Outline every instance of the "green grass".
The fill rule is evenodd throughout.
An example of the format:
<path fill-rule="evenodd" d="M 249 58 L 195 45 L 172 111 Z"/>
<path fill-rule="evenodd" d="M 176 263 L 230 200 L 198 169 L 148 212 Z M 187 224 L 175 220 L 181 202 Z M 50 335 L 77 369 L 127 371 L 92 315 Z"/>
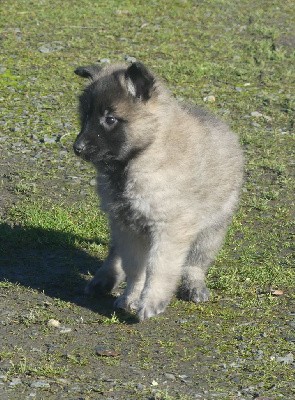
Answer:
<path fill-rule="evenodd" d="M 4 221 L 0 233 L 0 237 L 2 242 L 1 247 L 18 246 L 28 246 L 32 244 L 36 247 L 53 246 L 63 247 L 70 246 L 75 246 L 78 248 L 83 248 L 91 253 L 102 256 L 106 254 L 106 248 L 109 238 L 107 223 L 104 215 L 95 207 L 90 204 L 86 205 L 76 204 L 69 206 L 65 204 L 61 205 L 52 203 L 44 198 L 44 202 L 27 201 L 20 206 L 12 207 L 9 211 L 5 220 L 20 221 L 22 228 L 17 231 L 10 228 Z"/>
<path fill-rule="evenodd" d="M 53 365 L 52 363 L 48 362 L 45 365 L 43 359 L 41 365 L 32 365 L 28 364 L 26 359 L 24 357 L 23 359 L 18 362 L 20 363 L 14 364 L 12 362 L 10 373 L 11 374 L 33 375 L 37 377 L 55 377 L 63 375 L 66 371 L 66 368 Z"/>
<path fill-rule="evenodd" d="M 33 343 L 38 340 L 33 329 L 50 341 L 58 343 L 61 348 L 56 355 L 43 354 L 37 362 L 28 345 L 17 354 L 10 342 L 1 349 L 0 360 L 11 360 L 9 376 L 42 377 L 65 377 L 76 380 L 82 371 L 89 375 L 98 367 L 116 375 L 121 359 L 94 360 L 91 350 L 69 338 L 67 342 L 46 327 L 46 320 L 59 315 L 71 323 L 82 316 L 87 321 L 84 333 L 89 343 L 95 344 L 93 329 L 108 343 L 107 335 L 128 343 L 127 360 L 150 374 L 165 368 L 154 354 L 164 354 L 167 366 L 195 371 L 195 380 L 211 390 L 220 391 L 230 387 L 254 386 L 264 382 L 263 392 L 267 398 L 291 398 L 294 394 L 293 384 L 294 366 L 277 363 L 272 356 L 294 352 L 294 342 L 284 340 L 295 335 L 289 325 L 294 311 L 295 277 L 293 243 L 294 179 L 292 173 L 294 165 L 294 9 L 292 2 L 242 0 L 170 1 L 74 1 L 2 0 L 0 28 L 0 131 L 1 171 L 0 186 L 4 198 L 8 199 L 0 213 L 0 260 L 1 276 L 8 276 L 0 282 L 0 289 L 4 300 L 16 297 L 15 316 L 9 317 L 7 326 L 17 326 L 23 337 L 13 336 L 20 348 L 28 336 Z M 226 238 L 226 242 L 208 276 L 208 283 L 212 292 L 212 301 L 201 306 L 174 300 L 168 313 L 138 327 L 119 314 L 107 314 L 92 301 L 83 307 L 65 296 L 45 298 L 50 308 L 42 309 L 38 295 L 51 296 L 51 291 L 42 293 L 42 274 L 40 265 L 40 284 L 31 288 L 11 272 L 16 264 L 21 276 L 21 262 L 35 275 L 44 253 L 63 251 L 67 256 L 76 251 L 86 263 L 85 254 L 101 260 L 106 256 L 109 236 L 106 218 L 99 210 L 94 188 L 89 183 L 95 174 L 91 167 L 78 161 L 72 153 L 72 143 L 79 130 L 77 114 L 77 96 L 84 85 L 73 72 L 75 67 L 107 58 L 113 61 L 122 61 L 127 54 L 144 62 L 163 78 L 176 96 L 207 107 L 225 119 L 239 136 L 245 152 L 245 180 L 240 206 Z M 133 383 L 129 392 L 122 394 L 124 398 L 187 399 L 187 393 L 151 387 L 138 393 Z M 84 284 L 86 270 L 80 271 L 74 257 L 57 260 L 58 269 L 65 265 L 74 268 L 62 278 L 74 290 Z M 198 376 L 202 356 L 209 360 L 209 367 Z M 175 331 L 169 327 L 178 317 L 186 320 Z M 44 143 L 45 136 L 61 138 L 54 143 Z M 271 296 L 272 289 L 283 289 L 283 296 Z M 70 346 L 70 355 L 66 360 L 62 355 L 62 350 Z M 33 253 L 28 260 L 20 261 L 27 249 Z M 204 97 L 215 96 L 215 102 L 204 102 Z M 103 383 L 100 390 L 107 392 L 107 384 Z M 255 358 L 260 350 L 264 351 L 259 360 Z M 27 309 L 18 315 L 17 307 Z M 186 345 L 181 347 L 179 335 Z M 27 296 L 28 302 L 17 299 Z M 170 312 L 173 319 L 166 320 Z M 235 366 L 236 359 L 243 360 Z M 48 53 L 40 52 L 47 47 Z"/>

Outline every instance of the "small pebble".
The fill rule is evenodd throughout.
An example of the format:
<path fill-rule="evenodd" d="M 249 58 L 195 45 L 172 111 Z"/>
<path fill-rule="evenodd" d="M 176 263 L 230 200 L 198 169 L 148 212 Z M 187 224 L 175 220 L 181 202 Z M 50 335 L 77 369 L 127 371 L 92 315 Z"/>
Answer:
<path fill-rule="evenodd" d="M 281 290 L 277 290 L 279 289 L 275 290 L 271 290 L 271 295 L 276 296 L 281 296 L 285 293 Z"/>
<path fill-rule="evenodd" d="M 70 383 L 68 379 L 63 378 L 60 378 L 56 379 L 56 381 L 57 382 L 64 385 L 67 384 L 68 385 Z"/>
<path fill-rule="evenodd" d="M 50 386 L 51 385 L 47 382 L 42 380 L 37 380 L 39 381 L 35 381 L 29 386 L 32 388 L 49 388 Z"/>
<path fill-rule="evenodd" d="M 260 124 L 256 122 L 252 122 L 251 124 L 253 127 L 257 127 L 258 128 L 262 126 Z"/>
<path fill-rule="evenodd" d="M 208 102 L 211 103 L 216 101 L 216 100 L 215 96 L 211 95 L 204 97 L 203 100 L 204 102 Z"/>
<path fill-rule="evenodd" d="M 20 378 L 13 378 L 10 383 L 9 385 L 12 386 L 16 386 L 22 384 L 22 382 Z"/>
<path fill-rule="evenodd" d="M 276 357 L 276 361 L 279 362 L 280 362 L 286 365 L 292 364 L 294 361 L 294 357 L 292 353 L 287 353 L 289 354 L 285 354 L 287 355 L 283 357 Z"/>
<path fill-rule="evenodd" d="M 57 142 L 58 141 L 57 137 L 53 136 L 54 137 L 50 137 L 46 135 L 45 135 L 43 139 L 43 142 L 47 144 L 52 144 Z"/>
<path fill-rule="evenodd" d="M 48 319 L 47 326 L 52 327 L 56 327 L 56 328 L 60 327 L 60 322 L 58 320 L 54 319 L 50 319 L 49 321 Z"/>
<path fill-rule="evenodd" d="M 116 380 L 115 379 L 107 378 L 103 380 L 104 382 L 111 383 L 116 383 Z"/>
<path fill-rule="evenodd" d="M 134 63 L 138 60 L 134 57 L 130 56 L 126 55 L 124 58 L 126 62 Z"/>
<path fill-rule="evenodd" d="M 164 374 L 167 379 L 171 380 L 175 380 L 176 378 L 174 374 L 168 373 L 166 373 Z"/>
<path fill-rule="evenodd" d="M 178 375 L 179 379 L 180 377 L 181 382 L 186 383 L 188 383 L 188 378 L 190 378 L 186 375 Z"/>
<path fill-rule="evenodd" d="M 186 319 L 179 319 L 177 322 L 180 324 L 184 324 L 188 322 L 188 320 Z"/>
<path fill-rule="evenodd" d="M 34 347 L 30 350 L 33 352 L 37 353 L 41 353 L 43 351 L 39 348 L 36 348 Z"/>
<path fill-rule="evenodd" d="M 38 48 L 38 50 L 42 53 L 51 53 L 49 52 L 53 51 L 46 46 L 44 45 Z"/>
<path fill-rule="evenodd" d="M 65 333 L 69 333 L 73 330 L 70 328 L 63 327 L 60 331 L 60 333 L 64 334 Z"/>
<path fill-rule="evenodd" d="M 136 386 L 137 390 L 140 390 L 141 391 L 145 389 L 145 386 L 140 383 L 139 382 Z"/>
<path fill-rule="evenodd" d="M 95 351 L 96 355 L 104 357 L 115 357 L 119 355 L 119 353 L 111 349 L 99 345 L 95 347 Z"/>
<path fill-rule="evenodd" d="M 259 113 L 261 112 L 253 111 L 255 112 L 251 112 L 251 116 L 256 118 L 261 117 L 263 117 L 263 114 Z"/>

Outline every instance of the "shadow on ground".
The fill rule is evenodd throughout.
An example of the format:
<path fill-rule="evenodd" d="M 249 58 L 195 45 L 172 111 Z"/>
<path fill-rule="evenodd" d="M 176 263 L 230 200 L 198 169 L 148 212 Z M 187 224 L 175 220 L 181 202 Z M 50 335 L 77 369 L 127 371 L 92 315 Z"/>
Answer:
<path fill-rule="evenodd" d="M 12 227 L 7 224 L 0 224 L 0 281 L 6 281 L 34 289 L 48 296 L 71 302 L 83 307 L 88 308 L 102 315 L 110 317 L 113 313 L 114 295 L 103 295 L 92 298 L 84 295 L 84 288 L 86 284 L 86 274 L 92 274 L 101 265 L 102 261 L 77 248 L 75 244 L 82 239 L 70 233 L 36 228 L 28 228 L 16 226 Z M 121 312 L 119 318 L 130 323 L 130 319 Z"/>

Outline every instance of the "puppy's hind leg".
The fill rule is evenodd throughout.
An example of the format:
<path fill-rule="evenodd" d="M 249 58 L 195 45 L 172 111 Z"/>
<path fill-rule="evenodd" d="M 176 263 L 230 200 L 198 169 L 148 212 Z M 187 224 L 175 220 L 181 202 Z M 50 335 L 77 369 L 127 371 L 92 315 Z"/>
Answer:
<path fill-rule="evenodd" d="M 193 243 L 185 263 L 184 268 L 181 285 L 178 293 L 180 298 L 188 301 L 192 301 L 196 303 L 201 302 L 208 301 L 210 293 L 206 285 L 205 280 L 208 269 L 210 265 L 216 256 L 223 242 L 227 228 L 226 224 L 207 228 L 198 234 L 197 238 Z"/>
<path fill-rule="evenodd" d="M 125 274 L 122 268 L 122 261 L 120 256 L 118 255 L 115 247 L 111 246 L 108 256 L 104 262 L 101 268 L 97 270 L 95 275 L 91 281 L 87 285 L 85 289 L 85 293 L 89 295 L 101 294 L 110 292 L 118 286 L 125 278 Z"/>

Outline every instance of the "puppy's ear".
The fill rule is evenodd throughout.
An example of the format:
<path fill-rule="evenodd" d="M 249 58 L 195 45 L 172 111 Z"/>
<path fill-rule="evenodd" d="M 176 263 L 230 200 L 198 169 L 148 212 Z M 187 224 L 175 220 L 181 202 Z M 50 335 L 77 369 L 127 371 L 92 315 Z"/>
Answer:
<path fill-rule="evenodd" d="M 152 91 L 155 81 L 154 77 L 141 62 L 136 62 L 131 64 L 128 68 L 125 73 L 125 77 L 127 85 L 127 88 L 130 94 L 145 101 L 147 101 L 151 96 Z"/>
<path fill-rule="evenodd" d="M 97 65 L 91 65 L 83 67 L 83 66 L 76 68 L 74 72 L 74 73 L 81 77 L 90 79 L 93 81 L 95 80 L 102 68 L 103 67 L 101 67 Z"/>

